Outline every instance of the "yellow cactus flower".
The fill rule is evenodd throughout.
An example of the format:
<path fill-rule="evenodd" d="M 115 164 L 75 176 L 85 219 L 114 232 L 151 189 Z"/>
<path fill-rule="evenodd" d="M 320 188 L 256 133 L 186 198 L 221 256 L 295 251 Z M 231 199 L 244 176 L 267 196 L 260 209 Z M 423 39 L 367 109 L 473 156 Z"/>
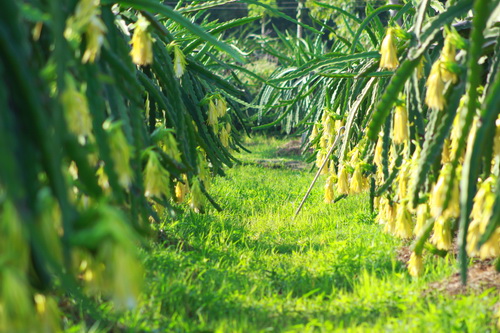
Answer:
<path fill-rule="evenodd" d="M 345 195 L 349 194 L 348 177 L 347 171 L 344 166 L 342 166 L 339 171 L 337 186 L 337 192 L 341 195 Z"/>
<path fill-rule="evenodd" d="M 456 53 L 456 48 L 452 39 L 451 34 L 449 34 L 445 39 L 444 46 L 440 56 L 440 60 L 442 61 L 441 70 L 442 77 L 444 82 L 451 82 L 454 84 L 459 80 L 456 74 L 451 72 L 446 68 L 445 63 L 455 63 Z"/>
<path fill-rule="evenodd" d="M 323 150 L 320 150 L 317 152 L 316 159 L 315 163 L 317 168 L 320 168 L 324 161 L 325 153 Z"/>
<path fill-rule="evenodd" d="M 350 186 L 350 194 L 356 194 L 362 192 L 363 188 L 363 178 L 361 170 L 361 165 L 358 163 L 355 168 L 354 171 L 351 181 Z"/>
<path fill-rule="evenodd" d="M 311 133 L 309 137 L 309 142 L 311 142 L 317 137 L 319 133 L 318 125 L 316 122 L 313 126 Z"/>
<path fill-rule="evenodd" d="M 61 95 L 61 103 L 63 107 L 65 119 L 69 130 L 73 133 L 78 136 L 80 140 L 83 138 L 92 136 L 92 119 L 90 113 L 87 99 L 85 95 L 76 89 L 74 79 L 68 75 L 66 77 L 66 88 Z"/>
<path fill-rule="evenodd" d="M 392 206 L 388 200 L 385 206 L 385 214 L 384 212 L 385 219 L 384 232 L 395 235 L 396 230 L 397 210 L 394 204 Z"/>
<path fill-rule="evenodd" d="M 130 161 L 132 153 L 131 148 L 119 124 L 112 124 L 107 122 L 102 126 L 110 132 L 109 135 L 109 141 L 111 156 L 113 160 L 114 164 L 114 170 L 118 176 L 120 185 L 125 188 L 128 188 L 132 182 L 133 173 L 131 168 Z"/>
<path fill-rule="evenodd" d="M 175 75 L 177 78 L 181 78 L 184 73 L 187 62 L 184 54 L 178 45 L 174 45 L 174 71 Z"/>
<path fill-rule="evenodd" d="M 439 216 L 435 221 L 433 230 L 433 234 L 430 240 L 438 249 L 445 250 L 450 250 L 452 245 L 452 237 L 451 222 L 449 218 L 443 216 Z"/>
<path fill-rule="evenodd" d="M 222 97 L 220 97 L 216 99 L 216 105 L 217 115 L 219 118 L 224 116 L 227 112 L 227 108 L 228 109 L 226 100 Z"/>
<path fill-rule="evenodd" d="M 451 162 L 450 153 L 450 141 L 449 139 L 445 139 L 441 156 L 441 160 L 442 164 L 447 164 L 445 163 Z"/>
<path fill-rule="evenodd" d="M 218 111 L 215 104 L 214 100 L 210 100 L 208 103 L 208 113 L 207 122 L 210 126 L 215 127 L 218 123 Z"/>
<path fill-rule="evenodd" d="M 86 49 L 83 55 L 82 60 L 83 64 L 88 62 L 93 63 L 100 54 L 101 47 L 104 41 L 104 35 L 107 31 L 106 27 L 101 19 L 95 15 L 91 19 L 88 25 L 85 33 L 86 37 Z"/>
<path fill-rule="evenodd" d="M 409 137 L 408 122 L 408 114 L 407 110 L 404 106 L 398 105 L 395 109 L 394 119 L 393 132 L 393 141 L 397 144 L 401 144 L 407 141 Z"/>
<path fill-rule="evenodd" d="M 222 125 L 219 134 L 219 138 L 223 146 L 227 148 L 229 145 L 229 133 L 226 126 Z M 230 124 L 225 124 L 228 125 Z M 229 128 L 230 130 L 230 127 Z"/>
<path fill-rule="evenodd" d="M 398 195 L 400 199 L 400 200 L 406 198 L 408 191 L 408 183 L 410 175 L 411 163 L 411 161 L 407 159 L 403 163 L 397 178 L 398 182 Z"/>
<path fill-rule="evenodd" d="M 65 39 L 72 40 L 81 41 L 81 35 L 85 32 L 86 40 L 86 49 L 83 54 L 82 61 L 83 63 L 94 62 L 99 55 L 101 47 L 104 41 L 104 35 L 107 31 L 106 27 L 100 17 L 100 11 L 99 0 L 82 0 L 78 2 L 75 10 L 75 14 L 69 17 L 66 23 L 66 27 L 64 33 Z"/>
<path fill-rule="evenodd" d="M 397 214 L 395 227 L 394 234 L 398 237 L 405 239 L 411 238 L 412 234 L 412 220 L 411 215 L 407 207 L 407 205 L 405 202 L 397 205 Z"/>
<path fill-rule="evenodd" d="M 376 145 L 374 155 L 374 160 L 373 160 L 376 166 L 380 169 L 382 168 L 382 158 L 383 144 L 382 135 L 379 135 Z"/>
<path fill-rule="evenodd" d="M 178 162 L 181 162 L 181 153 L 178 148 L 178 144 L 172 132 L 167 132 L 160 145 L 160 146 L 164 152 Z"/>
<path fill-rule="evenodd" d="M 431 109 L 440 110 L 444 109 L 446 102 L 444 94 L 444 82 L 442 77 L 441 68 L 441 60 L 437 60 L 433 65 L 429 76 L 426 84 L 427 88 L 425 100 L 426 103 Z"/>
<path fill-rule="evenodd" d="M 429 205 L 426 203 L 422 203 L 424 204 L 419 204 L 417 207 L 416 220 L 416 224 L 414 230 L 414 234 L 418 237 L 421 233 L 428 220 L 430 217 L 430 212 Z"/>
<path fill-rule="evenodd" d="M 334 192 L 334 175 L 333 177 L 332 175 L 327 178 L 325 186 L 325 202 L 328 203 L 332 203 L 335 197 Z"/>
<path fill-rule="evenodd" d="M 381 53 L 380 65 L 378 66 L 382 69 L 395 70 L 399 65 L 399 64 L 395 42 L 394 28 L 388 28 L 386 35 L 383 41 L 382 41 L 380 53 Z"/>
<path fill-rule="evenodd" d="M 184 201 L 186 195 L 189 191 L 189 186 L 187 176 L 186 174 L 182 174 L 182 179 L 184 183 L 178 181 L 175 188 L 175 194 L 176 202 L 179 203 L 185 202 Z"/>
<path fill-rule="evenodd" d="M 160 198 L 164 196 L 168 198 L 170 197 L 169 187 L 170 181 L 170 175 L 167 170 L 164 169 L 159 160 L 156 152 L 150 151 L 148 155 L 148 160 L 146 166 L 144 170 L 144 175 L 145 197 L 156 197 Z"/>
<path fill-rule="evenodd" d="M 196 212 L 200 212 L 203 209 L 205 197 L 204 196 L 201 189 L 200 180 L 196 177 L 195 177 L 192 182 L 191 189 L 191 206 Z"/>
<path fill-rule="evenodd" d="M 496 182 L 493 177 L 489 177 L 480 185 L 478 190 L 474 199 L 474 205 L 471 214 L 472 220 L 469 226 L 467 237 L 467 251 L 470 256 L 479 256 L 483 259 L 499 257 L 500 253 L 500 244 L 498 236 L 500 232 L 500 228 L 497 228 L 489 240 L 478 249 L 477 248 L 477 244 L 484 233 L 490 221 L 495 200 L 495 195 L 492 189 L 493 184 Z"/>
<path fill-rule="evenodd" d="M 130 43 L 132 44 L 132 49 L 130 53 L 132 57 L 133 62 L 137 65 L 142 66 L 148 65 L 153 63 L 153 43 L 154 41 L 151 35 L 148 31 L 149 21 L 140 14 L 135 25 L 134 33 Z"/>
<path fill-rule="evenodd" d="M 408 270 L 410 275 L 414 277 L 418 277 L 422 275 L 424 270 L 422 256 L 418 255 L 414 252 L 413 251 L 408 262 Z"/>
<path fill-rule="evenodd" d="M 444 208 L 444 204 L 446 197 L 451 176 L 452 165 L 449 163 L 444 165 L 441 171 L 437 182 L 433 189 L 430 199 L 430 204 L 431 214 L 435 219 L 442 215 L 453 218 L 457 218 L 460 214 L 459 197 L 459 178 L 460 172 L 458 167 L 456 171 L 456 176 L 453 183 L 453 188 L 451 191 L 451 196 L 446 209 Z"/>

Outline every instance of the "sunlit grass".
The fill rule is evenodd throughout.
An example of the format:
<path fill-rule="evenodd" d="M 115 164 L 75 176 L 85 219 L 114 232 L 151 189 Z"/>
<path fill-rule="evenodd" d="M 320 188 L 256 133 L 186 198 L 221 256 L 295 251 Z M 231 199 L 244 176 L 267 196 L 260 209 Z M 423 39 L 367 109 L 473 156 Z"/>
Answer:
<path fill-rule="evenodd" d="M 493 330 L 492 309 L 499 295 L 488 291 L 482 295 L 449 296 L 423 292 L 428 282 L 442 279 L 456 271 L 454 259 L 438 259 L 427 255 L 425 276 L 419 280 L 409 277 L 404 264 L 396 260 L 396 250 L 403 245 L 401 241 L 384 234 L 369 210 L 367 195 L 357 195 L 330 205 L 323 203 L 323 178 L 318 182 L 299 217 L 293 220 L 293 214 L 314 175 L 303 171 L 265 168 L 257 165 L 243 165 L 228 171 L 227 177 L 214 179 L 212 194 L 225 210 L 219 213 L 213 210 L 204 215 L 187 212 L 176 220 L 162 224 L 161 240 L 147 260 L 148 286 L 140 310 L 122 317 L 121 324 L 132 329 L 153 332 L 316 332 L 345 331 L 448 332 L 457 331 L 484 332 Z M 283 142 L 261 139 L 250 147 L 259 157 L 270 148 L 275 149 Z M 244 160 L 249 156 L 241 153 L 240 158 Z"/>

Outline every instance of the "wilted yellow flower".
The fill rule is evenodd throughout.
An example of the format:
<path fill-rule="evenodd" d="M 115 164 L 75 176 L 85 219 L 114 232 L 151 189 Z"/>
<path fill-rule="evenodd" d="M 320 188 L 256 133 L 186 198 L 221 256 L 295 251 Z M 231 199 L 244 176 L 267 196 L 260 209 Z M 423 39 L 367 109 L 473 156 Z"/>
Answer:
<path fill-rule="evenodd" d="M 207 159 L 205 154 L 200 148 L 198 151 L 198 172 L 199 180 L 204 183 L 203 184 L 206 190 L 208 191 L 210 186 L 211 175 Z"/>
<path fill-rule="evenodd" d="M 333 177 L 332 175 L 327 178 L 325 186 L 325 202 L 327 203 L 332 203 L 335 197 L 334 192 L 334 175 Z"/>
<path fill-rule="evenodd" d="M 88 25 L 85 33 L 86 37 L 86 49 L 84 53 L 82 58 L 82 62 L 85 63 L 89 62 L 93 63 L 99 55 L 102 45 L 104 41 L 104 35 L 107 31 L 106 27 L 101 19 L 95 15 L 91 19 Z"/>
<path fill-rule="evenodd" d="M 342 166 L 339 171 L 338 177 L 337 188 L 337 192 L 342 195 L 342 194 L 346 195 L 349 194 L 348 177 L 347 171 L 344 166 Z"/>
<path fill-rule="evenodd" d="M 148 31 L 148 27 L 150 23 L 140 14 L 135 25 L 134 33 L 131 41 L 132 47 L 130 54 L 134 63 L 141 66 L 148 65 L 153 63 L 153 39 L 151 35 Z"/>
<path fill-rule="evenodd" d="M 170 176 L 167 170 L 164 169 L 160 162 L 158 158 L 157 153 L 151 150 L 148 155 L 148 160 L 146 166 L 144 170 L 144 175 L 145 197 L 156 197 L 160 198 L 163 196 L 170 197 L 169 187 L 170 181 Z"/>
<path fill-rule="evenodd" d="M 218 110 L 217 110 L 215 102 L 212 100 L 210 100 L 208 106 L 208 115 L 207 122 L 209 125 L 214 127 L 215 126 L 218 124 Z"/>
<path fill-rule="evenodd" d="M 353 194 L 359 193 L 362 191 L 363 187 L 363 179 L 361 169 L 361 165 L 358 163 L 355 168 L 354 171 L 351 181 L 350 186 L 350 193 Z"/>
<path fill-rule="evenodd" d="M 130 146 L 125 136 L 119 123 L 111 124 L 110 122 L 106 122 L 103 126 L 109 133 L 109 141 L 111 156 L 114 163 L 114 169 L 118 177 L 119 182 L 122 187 L 127 188 L 129 187 L 132 181 L 132 175 L 133 175 L 130 163 L 130 159 L 132 154 Z"/>
<path fill-rule="evenodd" d="M 434 232 L 430 240 L 438 249 L 445 250 L 450 250 L 452 245 L 452 237 L 451 222 L 449 218 L 443 216 L 439 216 L 436 220 L 434 224 L 433 232 Z"/>
<path fill-rule="evenodd" d="M 226 125 L 222 125 L 219 133 L 219 137 L 221 142 L 223 146 L 227 148 L 229 145 L 229 132 L 231 128 L 229 123 L 226 123 Z M 229 126 L 229 127 L 227 126 L 228 124 Z"/>
<path fill-rule="evenodd" d="M 184 183 L 178 181 L 175 188 L 175 193 L 176 201 L 177 203 L 181 203 L 184 201 L 185 197 L 189 190 L 188 180 L 186 174 L 183 174 L 182 179 Z"/>
<path fill-rule="evenodd" d="M 220 97 L 216 99 L 216 105 L 217 115 L 219 118 L 224 116 L 227 112 L 227 108 L 228 109 L 226 100 L 222 97 Z"/>
<path fill-rule="evenodd" d="M 383 69 L 395 70 L 399 65 L 398 57 L 397 54 L 397 50 L 395 44 L 394 28 L 388 28 L 385 38 L 382 42 L 380 51 L 381 55 L 380 63 L 379 67 Z"/>
<path fill-rule="evenodd" d="M 204 203 L 205 198 L 202 192 L 200 182 L 198 178 L 199 177 L 194 177 L 191 187 L 191 206 L 194 210 L 198 212 L 202 210 Z"/>
<path fill-rule="evenodd" d="M 83 55 L 82 60 L 83 63 L 90 62 L 94 62 L 99 53 L 104 40 L 104 35 L 107 29 L 100 17 L 99 0 L 80 0 L 75 9 L 75 14 L 69 17 L 66 23 L 66 27 L 64 33 L 65 38 L 69 40 L 75 40 L 80 41 L 83 33 L 86 35 L 86 49 Z"/>
<path fill-rule="evenodd" d="M 457 82 L 458 78 L 456 74 L 449 71 L 446 67 L 445 63 L 455 63 L 456 52 L 456 48 L 452 39 L 451 34 L 448 34 L 445 39 L 445 43 L 442 52 L 440 56 L 440 60 L 442 61 L 441 70 L 442 78 L 444 82 L 451 82 L 455 84 Z"/>
<path fill-rule="evenodd" d="M 82 93 L 76 90 L 75 83 L 72 77 L 68 75 L 66 78 L 66 88 L 61 95 L 61 102 L 64 109 L 64 114 L 69 130 L 76 135 L 80 137 L 90 137 L 92 134 L 92 119 L 90 113 L 86 96 Z"/>
<path fill-rule="evenodd" d="M 442 164 L 447 164 L 445 163 L 451 162 L 450 155 L 450 141 L 449 139 L 445 139 L 441 156 L 441 160 Z"/>
<path fill-rule="evenodd" d="M 394 232 L 397 237 L 404 238 L 410 238 L 412 235 L 412 220 L 411 215 L 409 211 L 405 202 L 398 204 L 397 209 L 397 214 L 395 228 Z"/>
<path fill-rule="evenodd" d="M 416 224 L 414 229 L 414 233 L 417 237 L 418 236 L 420 235 L 423 228 L 426 224 L 430 216 L 429 207 L 430 206 L 426 203 L 422 203 L 424 204 L 420 204 L 417 206 L 416 219 Z"/>
<path fill-rule="evenodd" d="M 178 144 L 172 132 L 168 131 L 165 135 L 163 139 L 160 143 L 160 146 L 164 152 L 178 162 L 181 162 L 181 154 L 178 148 Z"/>
<path fill-rule="evenodd" d="M 394 119 L 393 134 L 393 139 L 394 143 L 399 144 L 403 143 L 407 141 L 409 137 L 408 132 L 408 114 L 407 110 L 404 106 L 398 105 L 395 109 Z"/>
<path fill-rule="evenodd" d="M 477 244 L 484 233 L 490 221 L 495 201 L 495 195 L 491 188 L 495 182 L 494 177 L 490 177 L 480 185 L 478 190 L 474 199 L 474 205 L 471 214 L 472 220 L 469 226 L 467 237 L 467 250 L 470 256 L 474 256 L 479 255 L 483 259 L 496 257 L 500 255 L 500 241 L 499 243 L 500 228 L 497 228 L 491 237 L 480 249 L 477 249 Z"/>
<path fill-rule="evenodd" d="M 456 176 L 453 183 L 453 189 L 451 189 L 451 196 L 446 209 L 445 210 L 444 205 L 451 177 L 452 165 L 449 163 L 442 168 L 437 182 L 434 187 L 430 199 L 430 207 L 431 213 L 434 218 L 438 218 L 439 216 L 444 215 L 447 217 L 457 218 L 460 212 L 459 199 L 459 185 L 458 176 L 460 173 L 457 167 Z"/>
<path fill-rule="evenodd" d="M 178 79 L 179 78 L 184 74 L 185 68 L 187 63 L 184 54 L 178 45 L 174 45 L 174 69 L 175 75 Z"/>
<path fill-rule="evenodd" d="M 406 159 L 403 163 L 397 178 L 398 182 L 398 195 L 400 199 L 400 200 L 406 198 L 408 190 L 408 183 L 410 174 L 411 162 L 410 160 Z"/>
<path fill-rule="evenodd" d="M 440 110 L 444 109 L 446 102 L 444 95 L 444 83 L 441 72 L 441 60 L 437 60 L 433 65 L 429 76 L 426 84 L 427 88 L 425 101 L 427 105 L 431 108 L 436 110 Z"/>
<path fill-rule="evenodd" d="M 414 252 L 413 251 L 408 262 L 408 270 L 410 275 L 414 277 L 418 277 L 422 275 L 424 269 L 421 255 L 418 255 Z"/>
<path fill-rule="evenodd" d="M 378 169 L 381 169 L 382 167 L 382 160 L 383 142 L 382 137 L 383 136 L 379 135 L 376 145 L 374 155 L 374 162 Z"/>
<path fill-rule="evenodd" d="M 316 122 L 313 126 L 311 133 L 309 137 L 309 142 L 312 142 L 318 135 L 319 134 L 318 125 Z"/>
<path fill-rule="evenodd" d="M 385 210 L 384 215 L 385 219 L 384 232 L 388 233 L 389 234 L 395 234 L 396 230 L 397 210 L 395 206 L 396 205 L 391 205 L 391 204 L 387 199 L 387 203 L 383 206 L 385 206 Z"/>

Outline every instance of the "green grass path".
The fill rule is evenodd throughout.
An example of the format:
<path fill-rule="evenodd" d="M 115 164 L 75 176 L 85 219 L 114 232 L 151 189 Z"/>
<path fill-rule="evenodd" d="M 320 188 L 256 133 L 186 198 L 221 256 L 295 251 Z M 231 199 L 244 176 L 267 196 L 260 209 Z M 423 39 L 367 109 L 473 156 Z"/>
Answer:
<path fill-rule="evenodd" d="M 498 291 L 491 290 L 466 296 L 448 296 L 433 292 L 424 292 L 429 282 L 441 280 L 456 272 L 454 259 L 425 256 L 426 275 L 417 281 L 409 276 L 403 263 L 397 261 L 397 249 L 403 245 L 401 241 L 383 233 L 380 226 L 373 222 L 366 195 L 355 196 L 330 205 L 322 203 L 324 178 L 320 178 L 298 219 L 293 220 L 292 215 L 314 175 L 306 171 L 263 167 L 251 162 L 272 157 L 281 140 L 262 140 L 250 146 L 254 154 L 239 154 L 239 158 L 248 163 L 227 171 L 227 177 L 215 179 L 210 192 L 225 210 L 219 213 L 212 209 L 204 215 L 187 212 L 176 220 L 162 224 L 161 240 L 147 260 L 147 290 L 139 309 L 122 317 L 120 323 L 134 331 L 159 332 L 327 332 L 335 331 L 372 332 L 494 332 L 493 306 L 499 300 Z"/>

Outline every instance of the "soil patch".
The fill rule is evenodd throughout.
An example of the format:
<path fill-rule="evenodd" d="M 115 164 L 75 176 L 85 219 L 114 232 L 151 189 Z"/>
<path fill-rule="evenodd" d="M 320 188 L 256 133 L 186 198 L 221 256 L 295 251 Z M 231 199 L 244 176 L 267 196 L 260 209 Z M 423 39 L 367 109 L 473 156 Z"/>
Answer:
<path fill-rule="evenodd" d="M 470 293 L 478 294 L 490 289 L 500 290 L 500 273 L 495 270 L 492 260 L 477 261 L 472 267 L 469 267 L 467 275 L 467 285 L 464 286 L 461 281 L 460 274 L 456 273 L 446 279 L 430 283 L 428 287 L 424 292 L 424 294 L 435 292 L 445 293 L 449 295 L 472 294 Z"/>

